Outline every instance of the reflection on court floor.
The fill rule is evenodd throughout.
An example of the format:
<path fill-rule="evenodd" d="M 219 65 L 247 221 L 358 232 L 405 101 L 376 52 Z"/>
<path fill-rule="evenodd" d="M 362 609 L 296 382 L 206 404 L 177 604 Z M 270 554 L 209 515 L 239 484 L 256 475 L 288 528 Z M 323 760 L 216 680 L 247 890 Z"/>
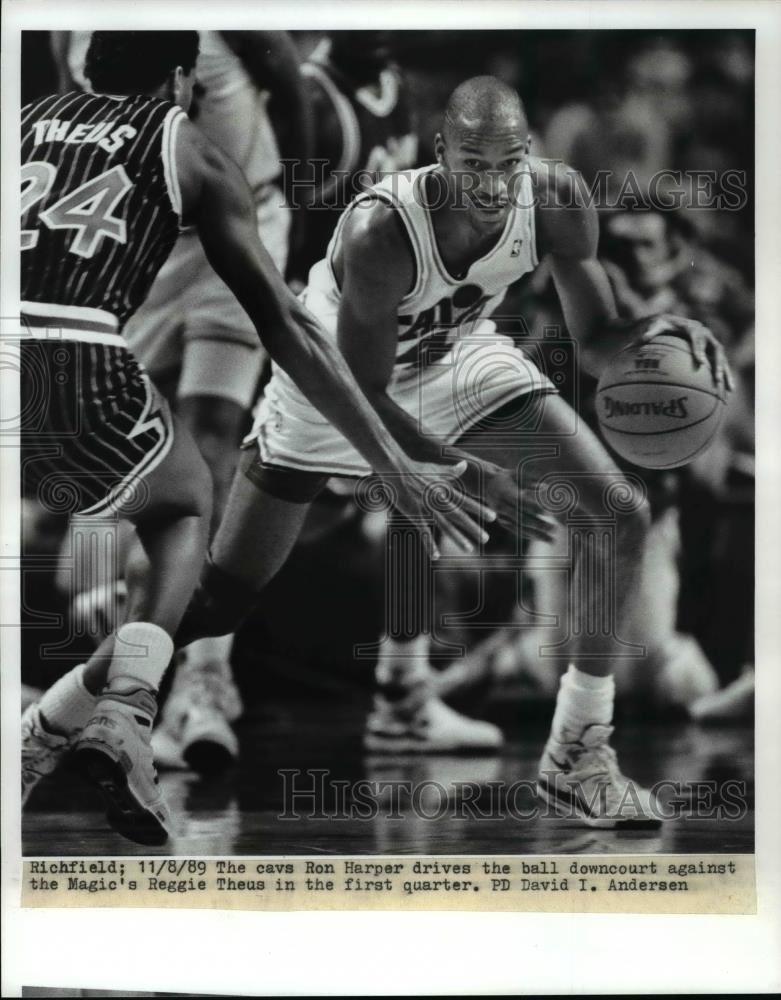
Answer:
<path fill-rule="evenodd" d="M 362 751 L 363 711 L 287 704 L 283 707 L 266 706 L 263 716 L 239 724 L 242 751 L 239 765 L 225 774 L 207 779 L 186 772 L 163 773 L 160 778 L 178 823 L 177 833 L 163 849 L 136 846 L 107 829 L 97 793 L 66 771 L 36 788 L 23 821 L 23 851 L 29 856 L 177 854 L 183 856 L 225 855 L 522 854 L 752 852 L 754 847 L 753 742 L 751 728 L 703 729 L 691 724 L 649 724 L 624 727 L 615 743 L 624 769 L 641 783 L 666 782 L 659 793 L 670 818 L 658 831 L 591 831 L 568 819 L 541 815 L 532 788 L 546 727 L 517 722 L 505 730 L 508 742 L 500 754 L 484 756 L 372 757 Z"/>

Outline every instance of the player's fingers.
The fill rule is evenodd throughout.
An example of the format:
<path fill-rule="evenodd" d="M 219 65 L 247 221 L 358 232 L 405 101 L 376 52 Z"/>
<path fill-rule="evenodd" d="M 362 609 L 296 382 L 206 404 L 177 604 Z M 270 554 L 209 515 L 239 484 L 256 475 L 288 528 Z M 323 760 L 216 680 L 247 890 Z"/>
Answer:
<path fill-rule="evenodd" d="M 489 536 L 487 531 L 482 528 L 479 523 L 463 510 L 455 507 L 441 513 L 450 523 L 472 543 L 483 543 L 487 541 Z"/>
<path fill-rule="evenodd" d="M 428 556 L 433 561 L 440 559 L 440 553 L 433 532 L 429 526 L 425 525 L 421 525 L 418 530 L 421 538 L 424 549 Z"/>
<path fill-rule="evenodd" d="M 443 518 L 453 526 L 472 543 L 487 541 L 487 534 L 478 522 L 476 518 L 464 509 L 465 492 L 461 486 L 454 487 L 437 482 L 429 485 L 424 494 L 424 501 L 428 510 L 436 516 Z"/>
<path fill-rule="evenodd" d="M 704 328 L 696 329 L 691 330 L 690 334 L 693 353 L 700 365 L 706 364 L 708 360 L 707 355 L 708 338 L 705 332 Z"/>
<path fill-rule="evenodd" d="M 724 349 L 718 342 L 713 339 L 709 339 L 706 348 L 706 353 L 709 359 L 715 384 L 719 388 L 725 388 L 728 392 L 733 388 L 733 379 Z"/>
<path fill-rule="evenodd" d="M 448 517 L 439 513 L 435 515 L 435 520 L 439 528 L 443 535 L 449 538 L 463 551 L 470 553 L 474 551 L 474 543 L 459 530 Z"/>
<path fill-rule="evenodd" d="M 467 460 L 461 460 L 455 464 L 445 465 L 432 465 L 432 470 L 436 470 L 436 473 L 449 480 L 461 478 L 467 470 L 468 466 Z"/>
<path fill-rule="evenodd" d="M 536 517 L 525 512 L 521 518 L 521 528 L 524 535 L 531 536 L 546 542 L 552 542 L 554 538 L 555 523 Z"/>
<path fill-rule="evenodd" d="M 463 509 L 469 514 L 476 517 L 481 517 L 490 522 L 496 521 L 497 517 L 497 512 L 485 502 L 465 492 L 462 503 Z"/>
<path fill-rule="evenodd" d="M 640 343 L 646 343 L 663 333 L 670 332 L 671 323 L 668 317 L 660 316 L 653 319 L 643 334 L 638 338 Z"/>
<path fill-rule="evenodd" d="M 725 359 L 724 364 L 724 377 L 725 385 L 728 391 L 733 391 L 735 388 L 735 378 L 729 364 Z"/>

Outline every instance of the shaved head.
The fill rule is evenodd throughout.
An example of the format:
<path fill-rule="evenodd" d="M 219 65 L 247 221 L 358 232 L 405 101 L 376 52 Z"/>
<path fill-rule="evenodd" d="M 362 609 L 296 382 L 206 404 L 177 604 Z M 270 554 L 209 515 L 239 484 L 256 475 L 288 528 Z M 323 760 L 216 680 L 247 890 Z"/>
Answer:
<path fill-rule="evenodd" d="M 524 108 L 517 92 L 497 78 L 490 76 L 478 76 L 465 81 L 456 88 L 451 95 L 445 113 L 443 133 L 447 141 L 472 135 L 486 136 L 513 133 L 525 136 L 528 129 Z"/>
<path fill-rule="evenodd" d="M 464 211 L 463 216 L 473 232 L 496 232 L 504 223 L 512 207 L 512 201 L 526 169 L 530 145 L 526 115 L 518 93 L 502 81 L 493 76 L 477 76 L 462 83 L 453 91 L 448 102 L 442 129 L 435 137 L 434 146 L 438 163 L 437 174 L 449 186 L 454 204 Z"/>

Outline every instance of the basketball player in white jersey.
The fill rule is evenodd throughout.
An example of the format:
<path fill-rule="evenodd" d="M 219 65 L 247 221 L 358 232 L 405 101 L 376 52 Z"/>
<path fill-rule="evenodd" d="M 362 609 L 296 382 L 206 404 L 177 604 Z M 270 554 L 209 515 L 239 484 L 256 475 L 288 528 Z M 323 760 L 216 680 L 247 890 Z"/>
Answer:
<path fill-rule="evenodd" d="M 125 335 L 131 348 L 165 394 L 176 401 L 176 409 L 207 462 L 214 482 L 213 529 L 220 521 L 235 468 L 242 429 L 255 396 L 264 354 L 254 328 L 232 292 L 209 265 L 195 228 L 184 230 L 140 309 L 127 324 Z M 307 157 L 309 121 L 295 47 L 287 32 L 232 32 L 200 31 L 195 122 L 200 129 L 241 168 L 254 195 L 259 236 L 281 274 L 286 270 L 292 214 L 280 188 L 280 151 L 269 113 L 270 101 L 284 108 L 286 156 Z M 241 706 L 229 664 L 233 636 L 206 639 L 190 647 L 175 676 L 174 687 L 166 703 L 153 742 L 158 763 L 163 766 L 217 768 L 237 755 L 238 745 L 230 723 L 240 715 Z M 51 41 L 63 88 L 75 85 L 88 92 L 91 88 L 83 70 L 91 32 L 54 33 Z"/>
<path fill-rule="evenodd" d="M 306 277 L 312 265 L 324 258 L 336 224 L 352 198 L 386 175 L 413 168 L 417 159 L 417 137 L 414 132 L 411 99 L 402 71 L 392 60 L 393 34 L 379 31 L 336 32 L 323 39 L 301 68 L 314 111 L 315 133 L 315 156 L 321 180 L 307 209 L 306 245 L 296 258 L 296 273 Z M 455 752 L 463 750 L 494 750 L 504 742 L 501 730 L 495 725 L 459 714 L 430 697 L 429 716 L 436 712 L 438 724 L 427 731 L 426 749 Z M 433 682 L 433 675 L 420 659 L 416 681 Z M 342 494 L 344 501 L 351 502 L 349 484 Z M 331 479 L 331 497 L 338 488 L 338 479 Z"/>
<path fill-rule="evenodd" d="M 657 823 L 651 796 L 621 774 L 612 747 L 613 673 L 623 618 L 638 583 L 649 516 L 640 485 L 621 474 L 598 439 L 560 398 L 549 380 L 495 331 L 488 318 L 511 282 L 535 267 L 543 256 L 549 261 L 570 333 L 581 343 L 584 363 L 594 369 L 630 338 L 675 330 L 689 341 L 697 364 L 712 364 L 715 380 L 730 383 L 723 352 L 709 331 L 694 321 L 662 316 L 630 330 L 618 322 L 610 286 L 596 256 L 598 229 L 595 209 L 585 204 L 572 172 L 557 170 L 529 156 L 528 127 L 518 94 L 492 77 L 477 77 L 456 88 L 449 102 L 442 131 L 436 138 L 437 163 L 408 175 L 395 176 L 357 199 L 342 217 L 325 259 L 313 268 L 304 300 L 338 342 L 364 391 L 397 441 L 416 458 L 456 454 L 465 459 L 481 496 L 520 529 L 545 537 L 548 521 L 529 502 L 534 490 L 553 507 L 566 496 L 583 527 L 571 569 L 576 621 L 566 657 L 571 664 L 561 683 L 549 740 L 540 763 L 540 793 L 554 808 L 596 827 Z M 367 467 L 348 442 L 320 417 L 278 368 L 268 385 L 255 430 L 255 449 L 244 456 L 204 575 L 178 635 L 180 641 L 204 628 L 226 631 L 250 607 L 293 545 L 310 501 L 330 475 L 362 476 Z M 385 690 L 368 730 L 372 743 L 425 749 L 427 731 L 438 724 L 427 699 L 397 709 L 399 677 L 404 688 L 426 653 L 412 642 L 390 638 L 383 647 L 377 674 Z M 595 543 L 602 517 L 611 516 L 617 559 Z M 612 630 L 606 639 L 585 626 L 613 611 Z M 607 580 L 607 599 L 594 582 Z"/>

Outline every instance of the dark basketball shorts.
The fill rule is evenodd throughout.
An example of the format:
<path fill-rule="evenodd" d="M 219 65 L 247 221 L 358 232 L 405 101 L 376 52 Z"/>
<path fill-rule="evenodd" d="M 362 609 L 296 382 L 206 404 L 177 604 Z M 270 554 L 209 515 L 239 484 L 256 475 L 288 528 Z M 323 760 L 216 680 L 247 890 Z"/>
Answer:
<path fill-rule="evenodd" d="M 130 516 L 143 508 L 147 492 L 143 479 L 164 460 L 173 442 L 173 425 L 168 405 L 155 388 L 143 368 L 126 347 L 116 344 L 54 338 L 50 339 L 23 339 L 20 343 L 21 379 L 21 413 L 20 430 L 22 494 L 38 500 L 47 510 L 57 513 L 103 514 L 120 509 Z"/>

